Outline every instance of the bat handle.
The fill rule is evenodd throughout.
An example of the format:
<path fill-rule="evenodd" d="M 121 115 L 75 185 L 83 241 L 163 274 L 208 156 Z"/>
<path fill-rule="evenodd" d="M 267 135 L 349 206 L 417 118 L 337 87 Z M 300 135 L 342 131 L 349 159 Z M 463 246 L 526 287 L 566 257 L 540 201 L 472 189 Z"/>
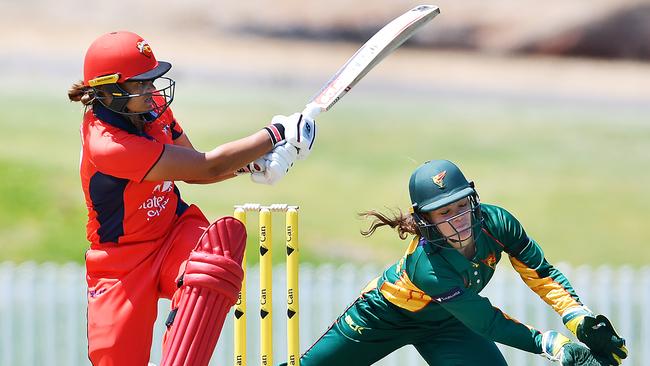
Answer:
<path fill-rule="evenodd" d="M 310 119 L 314 120 L 320 113 L 324 111 L 324 109 L 318 104 L 312 102 L 308 104 L 307 104 L 305 108 L 302 113 L 304 117 L 305 116 Z"/>

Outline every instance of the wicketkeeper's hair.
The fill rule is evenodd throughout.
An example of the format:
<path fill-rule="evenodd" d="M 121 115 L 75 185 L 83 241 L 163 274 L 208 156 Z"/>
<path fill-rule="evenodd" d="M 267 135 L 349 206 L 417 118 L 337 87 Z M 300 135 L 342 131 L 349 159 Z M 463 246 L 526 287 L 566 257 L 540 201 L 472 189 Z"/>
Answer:
<path fill-rule="evenodd" d="M 360 231 L 363 236 L 369 237 L 374 233 L 376 229 L 382 226 L 389 226 L 397 231 L 400 239 L 405 240 L 409 234 L 414 235 L 420 235 L 419 230 L 413 218 L 410 214 L 406 214 L 400 209 L 395 210 L 390 210 L 390 214 L 385 214 L 375 210 L 368 210 L 357 214 L 364 219 L 373 219 L 368 229 Z"/>

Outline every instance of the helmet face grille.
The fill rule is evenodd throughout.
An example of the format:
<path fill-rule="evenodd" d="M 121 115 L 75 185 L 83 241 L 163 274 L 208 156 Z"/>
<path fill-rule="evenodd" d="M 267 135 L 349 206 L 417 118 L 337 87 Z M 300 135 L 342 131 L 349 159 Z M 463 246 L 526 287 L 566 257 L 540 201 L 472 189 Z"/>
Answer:
<path fill-rule="evenodd" d="M 460 242 L 460 234 L 451 221 L 460 216 L 471 212 L 471 224 L 470 228 L 472 232 L 472 237 L 477 238 L 481 231 L 483 220 L 481 213 L 478 195 L 474 192 L 468 196 L 470 204 L 470 208 L 451 217 L 440 223 L 435 224 L 428 221 L 422 213 L 415 210 L 411 213 L 422 237 L 432 244 L 438 247 L 448 249 L 454 249 L 447 242 Z M 452 227 L 455 233 L 447 236 L 443 235 L 437 226 L 445 222 Z"/>
<path fill-rule="evenodd" d="M 153 114 L 154 118 L 147 121 L 152 121 L 164 113 L 174 99 L 175 85 L 175 81 L 170 78 L 165 77 L 161 77 L 155 80 L 165 82 L 165 86 L 157 89 L 149 93 L 137 94 L 130 94 L 123 89 L 119 84 L 110 84 L 104 85 L 103 90 L 96 93 L 96 98 L 100 103 L 113 112 L 126 116 L 134 115 Z M 152 106 L 149 110 L 136 112 L 131 112 L 127 109 L 127 105 L 130 100 L 137 97 L 152 97 Z"/>

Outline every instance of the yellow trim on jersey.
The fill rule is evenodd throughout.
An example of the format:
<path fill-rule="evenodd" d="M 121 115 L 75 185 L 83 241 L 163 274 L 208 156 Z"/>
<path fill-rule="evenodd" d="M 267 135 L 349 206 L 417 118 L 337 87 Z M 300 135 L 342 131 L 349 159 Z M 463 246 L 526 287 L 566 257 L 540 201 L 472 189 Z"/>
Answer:
<path fill-rule="evenodd" d="M 405 255 L 409 255 L 415 252 L 419 243 L 419 239 L 421 239 L 417 236 L 415 236 L 411 241 L 409 245 L 406 250 Z"/>
<path fill-rule="evenodd" d="M 558 314 L 562 315 L 568 309 L 572 307 L 581 306 L 561 284 L 555 281 L 550 277 L 540 278 L 538 274 L 535 270 L 528 267 L 525 264 L 513 257 L 509 257 L 513 267 L 519 274 L 528 287 L 532 290 L 543 300 L 555 310 Z"/>
<path fill-rule="evenodd" d="M 419 243 L 419 236 L 418 238 L 417 236 L 412 239 L 403 256 L 399 261 L 396 266 L 395 271 L 395 273 L 400 273 L 402 270 L 405 262 L 408 255 L 410 255 L 415 252 Z"/>
<path fill-rule="evenodd" d="M 379 282 L 380 277 L 376 277 L 376 278 L 370 281 L 365 287 L 362 291 L 362 294 L 366 293 L 376 288 L 377 288 L 378 280 Z"/>
<path fill-rule="evenodd" d="M 121 74 L 118 73 L 114 74 L 97 77 L 88 81 L 89 86 L 94 87 L 96 86 L 108 84 L 115 83 L 119 80 L 120 75 Z"/>
<path fill-rule="evenodd" d="M 402 271 L 400 278 L 395 284 L 384 282 L 381 286 L 380 291 L 385 298 L 390 302 L 399 307 L 409 311 L 415 312 L 420 310 L 427 306 L 432 300 L 432 298 L 412 283 L 405 271 Z"/>

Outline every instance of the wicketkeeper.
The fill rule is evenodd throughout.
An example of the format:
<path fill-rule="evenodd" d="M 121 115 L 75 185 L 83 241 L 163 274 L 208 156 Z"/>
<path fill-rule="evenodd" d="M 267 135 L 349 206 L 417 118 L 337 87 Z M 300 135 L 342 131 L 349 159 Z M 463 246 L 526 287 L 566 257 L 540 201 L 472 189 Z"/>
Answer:
<path fill-rule="evenodd" d="M 93 365 L 145 366 L 148 362 L 159 297 L 172 299 L 172 310 L 167 321 L 168 328 L 164 338 L 162 365 L 206 366 L 212 355 L 226 315 L 238 296 L 243 274 L 241 266 L 246 234 L 243 224 L 230 216 L 210 223 L 197 206 L 185 204 L 174 181 L 202 184 L 218 182 L 246 172 L 257 183 L 273 184 L 283 177 L 296 159 L 305 159 L 312 148 L 316 131 L 314 122 L 297 114 L 288 117 L 276 116 L 270 125 L 247 137 L 223 144 L 206 153 L 196 151 L 169 107 L 174 97 L 175 81 L 164 76 L 171 68 L 170 64 L 156 59 L 150 46 L 142 37 L 130 32 L 113 32 L 101 36 L 92 43 L 85 56 L 83 81 L 73 84 L 68 93 L 70 101 L 80 101 L 85 107 L 81 133 L 82 145 L 80 174 L 88 212 L 87 233 L 90 247 L 86 254 L 88 313 L 88 353 Z"/>
<path fill-rule="evenodd" d="M 529 237 L 515 217 L 503 208 L 481 203 L 472 182 L 468 182 L 457 166 L 447 160 L 434 160 L 422 165 L 411 174 L 409 189 L 412 206 L 411 215 L 399 214 L 386 215 L 376 211 L 363 212 L 362 216 L 374 218 L 370 228 L 362 233 L 370 237 L 378 227 L 388 226 L 397 230 L 401 239 L 406 239 L 409 234 L 415 235 L 403 256 L 368 285 L 361 294 L 327 331 L 300 359 L 301 366 L 370 365 L 405 345 L 413 345 L 428 364 L 440 366 L 507 365 L 495 342 L 544 356 L 565 366 L 587 366 L 618 365 L 627 355 L 625 343 L 605 316 L 593 314 L 581 301 L 565 276 L 548 262 L 536 241 Z M 504 252 L 527 286 L 560 315 L 565 325 L 586 347 L 553 330 L 544 332 L 523 324 L 502 312 L 480 293 L 492 277 Z"/>

